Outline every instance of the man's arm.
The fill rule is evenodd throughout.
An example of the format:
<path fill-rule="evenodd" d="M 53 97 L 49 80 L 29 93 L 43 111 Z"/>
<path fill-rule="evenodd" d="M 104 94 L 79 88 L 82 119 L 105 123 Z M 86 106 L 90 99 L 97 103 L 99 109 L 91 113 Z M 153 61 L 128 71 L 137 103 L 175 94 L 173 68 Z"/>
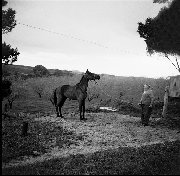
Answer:
<path fill-rule="evenodd" d="M 142 105 L 142 102 L 144 94 L 142 94 L 140 101 L 141 102 L 137 104 Z"/>
<path fill-rule="evenodd" d="M 151 99 L 150 107 L 152 107 L 154 102 L 154 95 L 152 91 L 150 91 L 150 95 Z"/>

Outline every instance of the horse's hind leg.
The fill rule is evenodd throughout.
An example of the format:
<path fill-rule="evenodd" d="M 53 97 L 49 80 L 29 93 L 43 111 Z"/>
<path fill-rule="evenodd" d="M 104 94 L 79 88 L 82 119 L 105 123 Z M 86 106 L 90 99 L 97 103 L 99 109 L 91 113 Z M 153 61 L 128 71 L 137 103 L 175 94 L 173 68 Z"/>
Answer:
<path fill-rule="evenodd" d="M 63 118 L 62 114 L 61 109 L 64 104 L 64 102 L 65 102 L 67 98 L 66 97 L 62 97 L 61 101 L 60 101 L 58 106 L 59 108 L 60 117 Z"/>
<path fill-rule="evenodd" d="M 55 104 L 56 109 L 57 117 L 61 117 L 61 114 L 59 106 L 61 101 L 62 101 L 62 96 L 61 95 L 57 95 L 56 106 Z"/>
<path fill-rule="evenodd" d="M 57 117 L 60 117 L 59 110 L 58 104 L 57 106 L 56 104 L 56 109 Z"/>

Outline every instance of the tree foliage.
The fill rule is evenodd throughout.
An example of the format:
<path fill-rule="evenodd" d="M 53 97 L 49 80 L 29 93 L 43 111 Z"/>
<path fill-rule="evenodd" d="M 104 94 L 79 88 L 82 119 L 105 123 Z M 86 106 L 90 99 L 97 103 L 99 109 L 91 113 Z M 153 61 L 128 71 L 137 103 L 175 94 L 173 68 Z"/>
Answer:
<path fill-rule="evenodd" d="M 12 29 L 16 26 L 15 13 L 16 13 L 15 10 L 11 9 L 13 8 L 9 8 L 6 10 L 2 10 L 2 33 L 5 34 L 12 31 Z"/>
<path fill-rule="evenodd" d="M 16 61 L 17 61 L 17 57 L 20 53 L 18 52 L 17 48 L 13 49 L 15 48 L 12 48 L 10 44 L 8 46 L 5 42 L 3 43 L 2 44 L 2 63 L 7 64 L 11 64 Z"/>
<path fill-rule="evenodd" d="M 49 71 L 47 70 L 48 69 L 41 65 L 36 65 L 33 69 L 34 74 L 38 77 L 46 76 L 50 75 Z"/>
<path fill-rule="evenodd" d="M 147 52 L 150 54 L 156 53 L 154 52 L 162 53 L 170 60 L 168 56 L 169 55 L 178 56 L 176 55 L 180 56 L 180 21 L 179 23 L 180 15 L 180 2 L 179 0 L 175 0 L 168 6 L 170 7 L 165 7 L 161 9 L 158 15 L 154 18 L 147 18 L 144 25 L 141 21 L 138 24 L 138 32 L 140 36 L 140 37 L 144 38 L 147 45 Z M 180 70 L 177 58 L 176 59 L 177 67 L 176 65 L 172 63 L 180 73 Z"/>
<path fill-rule="evenodd" d="M 169 0 L 153 0 L 153 3 L 160 3 L 158 4 L 162 3 L 165 3 L 171 1 Z"/>
<path fill-rule="evenodd" d="M 2 10 L 2 34 L 7 34 L 7 33 L 12 31 L 12 30 L 16 25 L 15 14 L 16 14 L 15 10 L 14 10 L 10 8 L 6 9 L 8 10 Z M 20 53 L 18 52 L 17 48 L 12 48 L 10 44 L 6 44 L 5 42 L 3 43 L 2 44 L 2 63 L 8 64 L 12 64 L 13 62 L 17 61 L 17 57 Z M 7 1 L 3 0 L 2 1 L 2 8 L 7 5 Z"/>

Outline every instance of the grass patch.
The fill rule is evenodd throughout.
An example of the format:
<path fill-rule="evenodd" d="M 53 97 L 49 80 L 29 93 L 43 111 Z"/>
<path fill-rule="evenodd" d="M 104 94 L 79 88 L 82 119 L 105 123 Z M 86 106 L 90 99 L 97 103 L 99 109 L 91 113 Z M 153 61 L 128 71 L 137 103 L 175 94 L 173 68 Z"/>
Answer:
<path fill-rule="evenodd" d="M 174 174 L 179 173 L 178 166 L 180 165 L 179 156 L 180 146 L 179 141 L 168 143 L 160 144 L 139 148 L 140 149 L 122 147 L 117 150 L 112 150 L 95 152 L 94 154 L 86 156 L 81 154 L 75 155 L 71 155 L 70 157 L 51 160 L 36 164 L 6 169 L 3 169 L 3 175 L 34 175 L 38 174 L 57 175 L 65 174 L 66 175 L 71 174 L 75 175 L 90 174 L 117 174 Z M 61 126 L 55 125 L 53 123 L 49 122 L 40 123 L 33 120 L 35 116 L 31 116 L 21 118 L 7 119 L 3 120 L 2 141 L 2 162 L 9 162 L 10 160 L 18 158 L 22 156 L 33 156 L 35 150 L 36 151 L 42 154 L 47 152 L 56 146 L 60 148 L 64 146 L 69 146 L 72 144 L 78 145 L 78 140 L 83 140 L 83 135 L 78 136 L 74 133 L 61 128 Z M 44 99 L 31 99 L 15 101 L 14 103 L 12 111 L 28 113 L 32 114 L 41 113 L 41 115 L 52 114 L 55 109 L 50 102 Z M 62 109 L 63 114 L 72 120 L 79 120 L 79 116 L 74 115 L 70 116 L 66 115 L 70 112 L 78 112 L 78 102 L 70 101 L 67 100 Z M 179 123 L 174 123 L 174 120 L 168 119 L 171 121 L 165 120 L 152 123 L 155 127 L 160 126 L 160 127 L 167 126 L 172 129 L 176 129 Z M 29 122 L 30 126 L 29 132 L 29 136 L 25 137 L 21 137 L 21 124 L 26 118 Z M 96 123 L 102 123 L 105 125 L 109 123 L 117 117 L 115 116 L 108 116 L 108 119 L 103 120 L 96 116 L 87 120 L 96 121 L 96 117 L 100 120 Z M 120 114 L 129 114 L 132 116 L 140 116 L 140 112 L 127 109 L 117 112 Z M 102 112 L 95 108 L 91 108 L 91 104 L 87 103 L 86 112 Z M 127 121 L 123 123 L 127 125 Z M 131 125 L 135 125 L 133 121 Z M 106 145 L 110 145 L 108 141 Z M 129 125 L 132 122 L 128 122 Z"/>
<path fill-rule="evenodd" d="M 51 148 L 56 146 L 57 147 L 61 148 L 65 145 L 68 146 L 72 144 L 77 144 L 78 140 L 82 140 L 83 138 L 82 136 L 78 136 L 74 133 L 65 129 L 64 130 L 60 123 L 60 125 L 54 125 L 53 123 L 49 122 L 40 123 L 39 121 L 35 121 L 29 117 L 28 121 L 27 119 L 29 125 L 28 136 L 23 137 L 21 134 L 22 128 L 22 124 L 25 119 L 19 119 L 5 120 L 1 123 L 3 123 L 2 134 L 2 162 L 8 162 L 13 159 L 17 159 L 18 157 L 25 156 L 29 156 L 34 155 L 34 152 L 37 152 L 41 154 L 48 152 Z"/>
<path fill-rule="evenodd" d="M 7 121 L 3 121 L 2 138 L 2 160 L 3 162 L 7 162 L 15 158 L 26 155 L 32 155 L 33 153 L 33 151 L 37 151 L 43 153 L 45 152 L 45 148 L 39 143 L 38 135 L 34 132 L 35 133 L 30 133 L 28 136 L 24 137 L 21 136 L 21 128 L 22 120 L 17 120 L 9 121 L 5 120 Z"/>

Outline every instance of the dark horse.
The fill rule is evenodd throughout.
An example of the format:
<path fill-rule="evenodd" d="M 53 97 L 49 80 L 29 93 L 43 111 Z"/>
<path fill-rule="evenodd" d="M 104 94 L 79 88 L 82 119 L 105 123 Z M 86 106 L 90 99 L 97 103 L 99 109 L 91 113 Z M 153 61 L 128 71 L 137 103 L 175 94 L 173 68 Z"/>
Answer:
<path fill-rule="evenodd" d="M 80 118 L 80 120 L 85 120 L 84 114 L 85 112 L 85 100 L 87 96 L 87 92 L 88 82 L 90 80 L 94 80 L 94 82 L 97 78 L 99 81 L 100 77 L 100 76 L 96 74 L 89 72 L 87 68 L 87 70 L 86 73 L 83 75 L 79 83 L 78 82 L 75 86 L 65 85 L 61 86 L 55 89 L 51 98 L 50 99 L 53 104 L 56 107 L 57 117 L 59 117 L 63 118 L 61 111 L 61 108 L 68 97 L 71 100 L 78 100 L 79 104 Z M 83 113 L 83 118 L 82 115 L 82 111 Z"/>

